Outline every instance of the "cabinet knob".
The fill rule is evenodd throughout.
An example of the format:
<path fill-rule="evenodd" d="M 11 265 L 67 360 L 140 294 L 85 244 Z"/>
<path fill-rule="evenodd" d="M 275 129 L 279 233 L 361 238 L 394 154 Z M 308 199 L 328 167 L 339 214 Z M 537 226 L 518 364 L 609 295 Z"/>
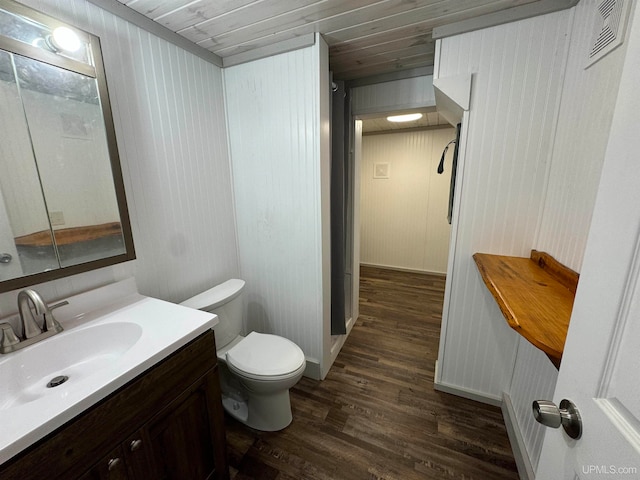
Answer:
<path fill-rule="evenodd" d="M 130 443 L 130 451 L 133 452 L 140 449 L 142 445 L 142 440 L 138 439 L 134 440 Z"/>
<path fill-rule="evenodd" d="M 113 458 L 108 461 L 108 471 L 113 471 L 114 469 L 119 468 L 122 463 L 122 460 L 119 458 Z"/>

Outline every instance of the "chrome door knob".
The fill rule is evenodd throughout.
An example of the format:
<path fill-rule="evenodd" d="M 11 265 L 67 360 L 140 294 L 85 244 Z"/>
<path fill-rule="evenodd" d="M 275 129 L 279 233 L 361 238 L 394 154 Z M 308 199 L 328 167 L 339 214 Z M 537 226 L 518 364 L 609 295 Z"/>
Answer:
<path fill-rule="evenodd" d="M 558 407 L 552 402 L 544 400 L 538 400 L 533 402 L 532 406 L 534 418 L 540 423 L 551 428 L 559 428 L 561 424 L 567 435 L 574 439 L 578 439 L 581 437 L 582 427 L 581 417 L 577 408 L 570 400 L 563 399 Z"/>
<path fill-rule="evenodd" d="M 538 400 L 533 402 L 532 408 L 534 417 L 539 423 L 552 428 L 560 428 L 562 419 L 559 408 L 552 402 L 544 400 Z"/>

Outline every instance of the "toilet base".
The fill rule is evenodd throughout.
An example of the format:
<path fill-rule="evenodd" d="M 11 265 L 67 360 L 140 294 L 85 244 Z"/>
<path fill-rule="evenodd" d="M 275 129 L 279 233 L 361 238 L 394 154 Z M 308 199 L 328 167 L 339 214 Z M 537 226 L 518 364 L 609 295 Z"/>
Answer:
<path fill-rule="evenodd" d="M 271 382 L 264 383 L 239 378 L 230 372 L 226 364 L 219 358 L 220 376 L 220 381 L 222 393 L 222 403 L 225 410 L 231 417 L 248 426 L 261 431 L 278 431 L 287 427 L 292 421 L 292 415 L 289 392 L 289 387 L 294 385 L 302 375 L 302 371 L 292 379 L 278 385 L 279 389 L 274 391 L 275 385 Z"/>
<path fill-rule="evenodd" d="M 290 403 L 289 389 L 266 395 L 254 392 L 247 391 L 248 417 L 243 423 L 252 428 L 262 431 L 277 431 L 285 428 L 292 423 L 292 413 Z"/>
<path fill-rule="evenodd" d="M 235 399 L 229 396 L 222 394 L 222 402 L 224 410 L 231 416 L 242 423 L 246 423 L 248 416 L 248 404 L 244 401 Z"/>

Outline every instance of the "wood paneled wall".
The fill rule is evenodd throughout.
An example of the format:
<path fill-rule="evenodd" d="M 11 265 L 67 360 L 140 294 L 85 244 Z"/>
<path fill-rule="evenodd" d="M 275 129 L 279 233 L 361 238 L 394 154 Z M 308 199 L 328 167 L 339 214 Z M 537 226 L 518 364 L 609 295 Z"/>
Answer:
<path fill-rule="evenodd" d="M 446 159 L 444 175 L 437 175 L 437 168 L 444 148 L 450 140 L 455 139 L 455 128 L 369 135 L 363 136 L 363 150 L 361 170 L 361 244 L 361 263 L 373 265 L 446 274 L 449 244 L 450 228 L 447 219 L 451 166 L 453 147 L 449 149 Z M 374 178 L 374 166 L 379 163 L 389 164 L 389 179 Z"/>
<path fill-rule="evenodd" d="M 71 295 L 134 274 L 141 293 L 172 301 L 180 301 L 226 279 L 238 275 L 238 262 L 221 69 L 83 0 L 48 1 L 26 0 L 22 2 L 100 36 L 137 256 L 137 260 L 37 286 L 47 300 Z M 17 311 L 16 292 L 0 295 L 0 316 Z"/>
<path fill-rule="evenodd" d="M 558 375 L 558 371 L 543 352 L 532 345 L 525 339 L 521 337 L 518 340 L 518 351 L 514 367 L 512 383 L 507 390 L 514 408 L 518 428 L 521 432 L 529 459 L 534 470 L 537 468 L 545 432 L 545 427 L 534 420 L 531 407 L 533 400 L 553 399 L 554 390 Z"/>
<path fill-rule="evenodd" d="M 531 464 L 536 468 L 545 430 L 532 419 L 530 408 L 531 400 L 553 398 L 557 373 L 544 354 L 520 338 L 510 339 L 502 351 L 475 347 L 474 343 L 484 343 L 481 332 L 478 342 L 470 342 L 466 327 L 480 326 L 490 336 L 502 330 L 504 319 L 480 284 L 475 272 L 468 268 L 466 255 L 472 251 L 528 256 L 530 248 L 546 251 L 573 269 L 580 269 L 599 181 L 624 55 L 624 46 L 585 70 L 596 12 L 594 0 L 583 0 L 574 9 L 442 40 L 437 75 L 474 72 L 472 106 L 463 202 L 460 217 L 460 232 L 450 293 L 451 301 L 441 356 L 444 378 L 462 389 L 475 387 L 473 376 L 478 372 L 470 364 L 482 364 L 490 378 L 497 378 L 491 366 L 500 358 L 504 373 L 513 372 L 512 381 L 494 385 L 510 395 L 519 429 Z M 486 76 L 492 77 L 491 92 L 480 90 Z M 521 215 L 514 217 L 509 207 L 499 207 L 506 202 L 521 210 Z M 484 50 L 493 53 L 478 65 L 478 57 Z M 516 144 L 521 153 L 504 156 Z M 531 26 L 537 28 L 541 38 L 529 34 Z M 508 351 L 514 343 L 518 346 L 515 358 Z M 498 163 L 497 158 L 507 159 L 511 166 Z M 514 182 L 514 173 L 528 176 Z M 513 90 L 517 83 L 525 85 L 525 90 Z M 482 119 L 482 127 L 475 124 L 476 119 Z M 501 131 L 496 131 L 492 125 L 501 125 Z M 493 99 L 481 100 L 487 95 L 494 95 Z M 547 85 L 534 85 L 545 79 Z M 485 380 L 482 389 L 492 383 Z M 521 51 L 520 61 L 513 60 Z M 494 66 L 488 71 L 481 65 Z"/>
<path fill-rule="evenodd" d="M 464 170 L 458 178 L 462 185 L 453 271 L 450 271 L 447 314 L 443 321 L 439 362 L 441 382 L 499 401 L 512 376 L 518 338 L 508 327 L 493 298 L 484 286 L 471 256 L 476 252 L 528 256 L 532 247 L 541 210 L 552 146 L 549 140 L 555 131 L 570 23 L 570 12 L 561 12 L 443 39 L 441 43 L 436 77 L 446 77 L 473 72 L 472 90 Z"/>
<path fill-rule="evenodd" d="M 321 68 L 321 40 L 318 36 L 315 46 L 262 59 L 225 69 L 225 87 L 230 137 L 242 278 L 247 281 L 248 320 L 247 329 L 276 334 L 289 338 L 302 348 L 309 362 L 319 365 L 324 355 L 325 327 L 330 307 L 325 301 L 327 294 L 324 276 L 328 271 L 328 241 L 324 241 L 328 210 L 324 189 L 328 184 L 328 155 L 323 155 L 323 148 L 328 147 L 328 67 Z M 322 113 L 321 94 L 327 111 Z M 321 92 L 320 79 L 326 92 Z"/>
<path fill-rule="evenodd" d="M 601 17 L 595 0 L 582 0 L 576 7 L 567 66 L 557 130 L 555 134 L 550 176 L 541 222 L 536 241 L 536 249 L 550 253 L 558 260 L 576 271 L 580 271 L 607 145 L 626 47 L 625 43 L 586 70 L 587 56 L 594 38 L 594 26 Z"/>

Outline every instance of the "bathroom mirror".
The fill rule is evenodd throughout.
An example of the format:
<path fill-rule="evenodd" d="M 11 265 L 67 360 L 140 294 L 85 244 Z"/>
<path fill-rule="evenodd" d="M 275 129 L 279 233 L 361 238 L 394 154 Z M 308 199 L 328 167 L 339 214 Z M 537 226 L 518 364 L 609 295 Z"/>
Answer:
<path fill-rule="evenodd" d="M 97 37 L 10 0 L 0 0 L 0 292 L 6 291 L 130 260 L 135 256 L 99 41 Z"/>

